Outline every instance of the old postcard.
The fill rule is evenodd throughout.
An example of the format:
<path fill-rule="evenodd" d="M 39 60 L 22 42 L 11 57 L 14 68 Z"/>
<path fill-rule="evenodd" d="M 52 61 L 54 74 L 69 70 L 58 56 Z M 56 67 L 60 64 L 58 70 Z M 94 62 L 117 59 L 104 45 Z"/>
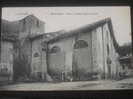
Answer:
<path fill-rule="evenodd" d="M 1 29 L 0 62 L 0 90 L 52 90 L 100 90 L 133 89 L 133 60 L 131 48 L 131 24 L 130 7 L 126 6 L 103 6 L 91 7 L 86 7 L 2 7 Z"/>

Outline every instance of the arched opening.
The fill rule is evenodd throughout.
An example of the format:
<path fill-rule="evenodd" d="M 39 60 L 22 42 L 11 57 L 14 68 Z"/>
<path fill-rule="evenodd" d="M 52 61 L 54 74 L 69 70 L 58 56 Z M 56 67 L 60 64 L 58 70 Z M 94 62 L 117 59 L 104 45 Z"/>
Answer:
<path fill-rule="evenodd" d="M 87 42 L 83 40 L 80 40 L 76 41 L 76 42 L 73 47 L 74 50 L 72 51 L 74 51 L 73 54 L 72 68 L 73 80 L 87 80 L 88 78 L 88 73 L 92 72 L 91 71 L 91 47 L 89 47 L 88 42 Z"/>
<path fill-rule="evenodd" d="M 65 54 L 64 53 L 59 46 L 54 46 L 50 49 L 49 50 L 49 57 L 48 62 L 49 60 L 48 72 L 52 78 L 53 80 L 58 81 L 62 80 L 61 76 L 62 77 L 63 70 L 64 72 L 65 62 Z"/>
<path fill-rule="evenodd" d="M 49 52 L 52 53 L 57 53 L 61 51 L 60 47 L 56 46 L 55 46 L 51 48 Z"/>
<path fill-rule="evenodd" d="M 76 41 L 76 43 L 74 45 L 74 49 L 77 49 L 84 48 L 88 47 L 88 43 L 86 41 L 82 40 L 80 40 Z"/>
<path fill-rule="evenodd" d="M 33 56 L 35 57 L 39 57 L 39 53 L 37 52 L 35 52 Z"/>

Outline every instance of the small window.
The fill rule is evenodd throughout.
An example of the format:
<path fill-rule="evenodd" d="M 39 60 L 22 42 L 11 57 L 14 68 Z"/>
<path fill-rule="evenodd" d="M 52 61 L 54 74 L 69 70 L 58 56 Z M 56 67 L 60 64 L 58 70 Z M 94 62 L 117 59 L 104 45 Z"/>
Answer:
<path fill-rule="evenodd" d="M 61 51 L 60 47 L 56 46 L 55 46 L 51 48 L 50 53 L 56 53 Z"/>
<path fill-rule="evenodd" d="M 34 53 L 34 57 L 39 57 L 39 53 L 35 52 L 37 53 Z"/>
<path fill-rule="evenodd" d="M 88 47 L 88 43 L 87 42 L 83 40 L 81 40 L 77 41 L 74 45 L 74 49 L 77 49 L 84 48 Z"/>

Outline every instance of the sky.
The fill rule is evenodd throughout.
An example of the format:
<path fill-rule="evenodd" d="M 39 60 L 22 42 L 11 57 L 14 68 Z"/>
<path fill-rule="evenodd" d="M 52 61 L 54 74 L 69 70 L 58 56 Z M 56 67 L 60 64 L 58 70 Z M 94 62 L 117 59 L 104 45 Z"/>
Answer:
<path fill-rule="evenodd" d="M 99 20 L 110 17 L 112 21 L 113 27 L 115 33 L 115 37 L 119 45 L 122 45 L 126 43 L 131 42 L 131 20 L 130 11 L 130 7 L 126 6 L 112 6 L 108 7 L 104 6 L 96 7 L 89 7 L 85 6 L 87 7 L 8 7 L 2 8 L 2 19 L 5 19 L 10 21 L 14 21 L 19 20 L 23 18 L 28 15 L 32 14 L 34 15 L 41 20 L 45 22 L 45 32 L 53 32 L 64 29 L 64 30 L 68 30 L 75 29 L 79 27 L 84 26 L 87 24 L 90 24 Z"/>

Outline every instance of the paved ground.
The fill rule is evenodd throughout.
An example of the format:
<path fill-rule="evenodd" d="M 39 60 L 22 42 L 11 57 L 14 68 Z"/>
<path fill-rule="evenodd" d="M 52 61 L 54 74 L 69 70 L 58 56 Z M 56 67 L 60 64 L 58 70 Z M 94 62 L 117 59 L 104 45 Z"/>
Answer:
<path fill-rule="evenodd" d="M 95 81 L 85 81 L 73 82 L 69 82 L 53 83 L 45 83 L 47 82 L 41 83 L 43 82 L 37 83 L 24 83 L 14 84 L 10 85 L 0 86 L 0 90 L 109 90 L 116 89 L 114 90 L 121 89 L 133 89 L 133 78 L 129 78 L 127 79 L 126 79 L 118 81 L 105 80 Z"/>

